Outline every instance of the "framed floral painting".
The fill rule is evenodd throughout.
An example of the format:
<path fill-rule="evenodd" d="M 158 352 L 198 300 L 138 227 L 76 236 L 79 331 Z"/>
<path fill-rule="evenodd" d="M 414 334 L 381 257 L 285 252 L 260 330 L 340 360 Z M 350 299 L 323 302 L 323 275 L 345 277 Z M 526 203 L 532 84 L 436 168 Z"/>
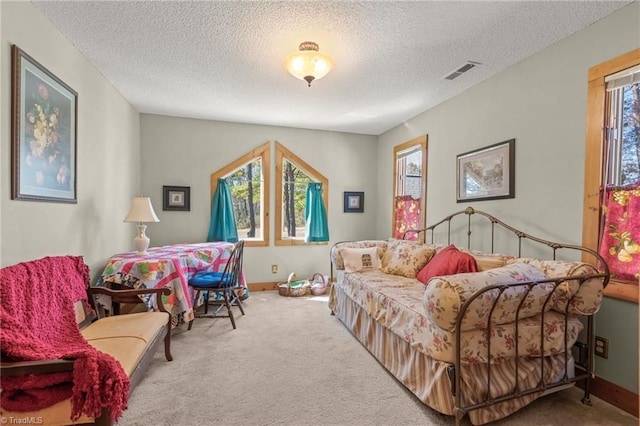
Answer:
<path fill-rule="evenodd" d="M 12 44 L 12 199 L 69 203 L 77 203 L 77 161 L 76 157 L 77 145 L 77 93 L 17 46 Z"/>

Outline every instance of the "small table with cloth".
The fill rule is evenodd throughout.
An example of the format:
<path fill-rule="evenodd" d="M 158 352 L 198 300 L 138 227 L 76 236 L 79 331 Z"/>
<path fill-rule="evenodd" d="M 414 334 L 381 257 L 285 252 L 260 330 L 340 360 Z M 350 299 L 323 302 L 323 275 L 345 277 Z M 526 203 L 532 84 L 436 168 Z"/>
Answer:
<path fill-rule="evenodd" d="M 107 263 L 96 284 L 97 286 L 117 284 L 130 288 L 150 288 L 165 287 L 171 289 L 171 294 L 163 298 L 164 307 L 171 313 L 173 327 L 193 319 L 192 295 L 187 282 L 199 271 L 223 272 L 235 244 L 227 242 L 209 242 L 207 243 L 193 243 L 177 244 L 148 248 L 148 255 L 139 256 L 136 252 L 123 253 L 112 256 Z M 155 296 L 144 296 L 141 300 L 149 310 L 156 309 Z M 243 273 L 242 278 L 242 284 L 245 289 L 244 299 L 249 295 Z M 97 303 L 102 304 L 97 297 Z"/>

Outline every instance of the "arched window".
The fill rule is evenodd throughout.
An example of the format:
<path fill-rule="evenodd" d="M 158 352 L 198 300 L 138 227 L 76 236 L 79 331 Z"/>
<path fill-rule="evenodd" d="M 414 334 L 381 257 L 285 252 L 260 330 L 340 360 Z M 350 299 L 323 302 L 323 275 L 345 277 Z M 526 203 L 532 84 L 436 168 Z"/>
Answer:
<path fill-rule="evenodd" d="M 281 144 L 276 141 L 276 204 L 275 241 L 276 245 L 327 244 L 325 243 L 305 243 L 305 220 L 307 187 L 309 182 L 317 182 L 322 183 L 323 199 L 325 208 L 328 212 L 328 197 L 329 187 L 327 178 Z"/>
<path fill-rule="evenodd" d="M 225 179 L 229 185 L 233 201 L 233 207 L 239 239 L 245 240 L 245 246 L 269 246 L 269 209 L 270 141 L 263 145 L 237 159 L 211 175 L 211 195 L 215 194 L 219 177 Z"/>

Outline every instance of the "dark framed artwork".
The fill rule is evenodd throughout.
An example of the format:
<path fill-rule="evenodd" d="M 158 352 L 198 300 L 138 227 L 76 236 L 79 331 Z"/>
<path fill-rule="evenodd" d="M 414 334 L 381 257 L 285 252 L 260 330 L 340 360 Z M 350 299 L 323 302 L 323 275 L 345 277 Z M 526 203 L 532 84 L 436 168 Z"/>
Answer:
<path fill-rule="evenodd" d="M 182 186 L 163 186 L 163 210 L 186 211 L 190 211 L 190 187 Z"/>
<path fill-rule="evenodd" d="M 458 155 L 457 160 L 457 203 L 481 200 L 515 198 L 515 138 L 479 149 Z"/>
<path fill-rule="evenodd" d="M 77 114 L 78 96 L 76 92 L 35 60 L 15 45 L 12 45 L 12 144 L 11 159 L 12 199 L 69 203 L 77 203 Z"/>
<path fill-rule="evenodd" d="M 349 213 L 354 212 L 364 212 L 364 192 L 344 192 L 344 211 Z"/>

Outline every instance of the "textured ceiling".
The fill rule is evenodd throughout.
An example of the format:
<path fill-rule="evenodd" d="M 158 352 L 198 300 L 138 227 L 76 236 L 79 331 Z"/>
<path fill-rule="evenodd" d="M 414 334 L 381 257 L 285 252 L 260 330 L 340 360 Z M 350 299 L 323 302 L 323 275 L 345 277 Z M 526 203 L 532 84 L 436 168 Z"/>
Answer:
<path fill-rule="evenodd" d="M 35 6 L 84 54 L 139 112 L 236 122 L 330 130 L 377 135 L 446 100 L 611 13 L 630 1 L 549 2 L 527 1 L 445 1 L 413 2 L 351 1 L 281 2 L 217 1 L 213 2 L 141 1 L 34 1 Z M 284 60 L 305 40 L 318 42 L 321 51 L 334 59 L 335 69 L 310 87 L 288 74 L 283 67 Z M 468 61 L 476 61 L 482 64 L 452 82 L 441 78 Z"/>

